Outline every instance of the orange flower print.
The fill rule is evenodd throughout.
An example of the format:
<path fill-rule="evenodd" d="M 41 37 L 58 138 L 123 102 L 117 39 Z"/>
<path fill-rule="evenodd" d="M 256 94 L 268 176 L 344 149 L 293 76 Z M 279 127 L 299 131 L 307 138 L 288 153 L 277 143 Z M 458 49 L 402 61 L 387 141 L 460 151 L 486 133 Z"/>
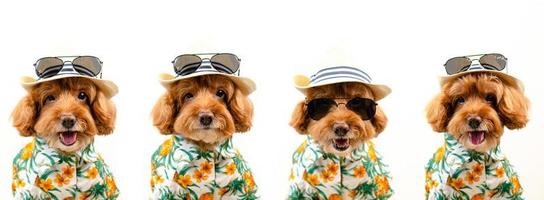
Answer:
<path fill-rule="evenodd" d="M 87 200 L 90 196 L 91 195 L 87 193 L 83 193 L 81 194 L 80 195 L 79 200 Z"/>
<path fill-rule="evenodd" d="M 513 186 L 512 188 L 512 192 L 514 193 L 518 193 L 520 191 L 521 187 L 520 183 L 519 182 L 518 177 L 514 176 L 510 178 L 510 182 L 511 181 Z"/>
<path fill-rule="evenodd" d="M 155 175 L 153 175 L 151 179 L 151 185 L 152 189 L 156 184 L 159 184 L 164 182 L 164 179 L 162 177 Z"/>
<path fill-rule="evenodd" d="M 440 162 L 443 158 L 445 153 L 446 144 L 443 145 L 443 146 L 438 149 L 435 155 L 434 159 L 435 163 L 436 163 Z"/>
<path fill-rule="evenodd" d="M 245 181 L 247 186 L 252 189 L 252 188 L 256 186 L 255 185 L 254 179 L 250 172 L 248 172 L 246 171 L 243 175 L 243 177 Z"/>
<path fill-rule="evenodd" d="M 182 176 L 178 176 L 176 180 L 176 182 L 184 188 L 187 188 L 188 186 L 193 184 L 190 176 L 188 175 L 184 175 Z"/>
<path fill-rule="evenodd" d="M 61 186 L 69 184 L 70 180 L 70 178 L 66 177 L 65 177 L 61 174 L 56 174 L 55 177 L 55 183 L 56 183 L 58 187 L 63 187 Z"/>
<path fill-rule="evenodd" d="M 75 172 L 75 168 L 73 168 L 69 165 L 66 165 L 62 167 L 62 176 L 69 178 L 72 178 L 74 176 Z"/>
<path fill-rule="evenodd" d="M 342 200 L 342 197 L 340 195 L 336 194 L 333 194 L 329 196 L 328 199 L 329 200 Z"/>
<path fill-rule="evenodd" d="M 357 178 L 363 178 L 366 174 L 366 170 L 364 166 L 358 166 L 360 167 L 356 167 L 354 170 L 354 176 Z"/>
<path fill-rule="evenodd" d="M 210 174 L 212 172 L 213 166 L 210 162 L 206 161 L 204 162 L 200 165 L 201 169 L 201 171 L 207 174 Z"/>
<path fill-rule="evenodd" d="M 479 176 L 483 173 L 483 165 L 478 163 L 479 164 L 475 164 L 472 168 L 472 172 Z"/>
<path fill-rule="evenodd" d="M 235 164 L 233 163 L 228 164 L 225 168 L 226 174 L 231 175 L 233 175 L 237 169 Z"/>
<path fill-rule="evenodd" d="M 175 138 L 171 138 L 171 139 L 166 140 L 161 146 L 160 150 L 159 155 L 163 157 L 168 155 L 170 152 L 173 145 L 174 139 Z"/>
<path fill-rule="evenodd" d="M 32 155 L 34 148 L 35 144 L 34 146 L 35 141 L 33 141 L 29 143 L 25 145 L 25 146 L 21 155 L 21 159 L 24 160 L 26 160 L 33 156 Z"/>
<path fill-rule="evenodd" d="M 208 175 L 204 173 L 200 170 L 196 170 L 195 172 L 194 170 L 193 178 L 199 183 L 208 179 Z"/>
<path fill-rule="evenodd" d="M 335 176 L 334 174 L 326 170 L 322 170 L 320 174 L 321 177 L 323 181 L 324 182 L 326 183 L 334 180 Z"/>
<path fill-rule="evenodd" d="M 349 191 L 349 198 L 350 196 L 353 200 L 357 195 L 358 194 L 357 190 L 353 190 Z"/>
<path fill-rule="evenodd" d="M 213 200 L 213 195 L 210 193 L 206 193 L 202 195 L 199 197 L 199 200 Z"/>
<path fill-rule="evenodd" d="M 462 188 L 466 186 L 465 185 L 462 179 L 460 178 L 453 178 L 449 177 L 447 182 L 449 186 L 453 187 L 454 188 L 458 191 Z"/>
<path fill-rule="evenodd" d="M 469 172 L 467 173 L 465 178 L 468 183 L 472 185 L 473 184 L 479 181 L 480 179 L 479 175 L 478 175 L 475 173 Z"/>
<path fill-rule="evenodd" d="M 95 179 L 97 177 L 98 173 L 98 171 L 96 167 L 93 167 L 88 170 L 86 175 L 88 179 Z"/>
<path fill-rule="evenodd" d="M 313 174 L 308 174 L 306 171 L 304 174 L 304 179 L 309 183 L 314 186 L 319 185 L 320 183 L 319 179 L 318 179 L 317 175 Z"/>
<path fill-rule="evenodd" d="M 387 194 L 387 193 L 390 189 L 389 183 L 388 182 L 387 177 L 386 177 L 382 175 L 377 175 L 379 176 L 374 177 L 374 181 L 376 184 L 378 188 L 377 193 L 376 191 L 376 196 L 381 196 Z"/>
<path fill-rule="evenodd" d="M 471 199 L 472 200 L 484 200 L 484 196 L 481 194 L 476 194 L 478 195 L 474 195 Z"/>
<path fill-rule="evenodd" d="M 21 187 L 24 187 L 25 186 L 25 182 L 17 178 L 12 182 L 12 191 L 17 191 L 15 190 Z"/>
<path fill-rule="evenodd" d="M 107 178 L 106 176 L 106 183 L 108 190 L 107 195 L 110 196 L 114 193 L 116 192 L 117 188 L 115 183 L 112 177 L 108 176 Z"/>
<path fill-rule="evenodd" d="M 496 170 L 496 175 L 499 179 L 500 178 L 504 177 L 505 173 L 505 171 L 503 167 L 497 167 Z"/>
<path fill-rule="evenodd" d="M 43 191 L 48 192 L 50 190 L 54 189 L 54 187 L 52 183 L 51 179 L 45 179 L 47 180 L 40 179 L 38 176 L 37 179 L 37 183 L 38 187 L 42 189 Z"/>
<path fill-rule="evenodd" d="M 228 191 L 228 189 L 226 188 L 221 188 L 219 191 L 219 195 L 221 196 L 225 195 Z"/>
<path fill-rule="evenodd" d="M 425 189 L 427 193 L 429 193 L 431 189 L 432 189 L 438 186 L 438 182 L 433 180 L 428 180 L 425 185 Z"/>
<path fill-rule="evenodd" d="M 339 167 L 336 163 L 332 162 L 328 164 L 327 167 L 327 171 L 331 173 L 336 174 L 336 172 L 339 168 Z"/>

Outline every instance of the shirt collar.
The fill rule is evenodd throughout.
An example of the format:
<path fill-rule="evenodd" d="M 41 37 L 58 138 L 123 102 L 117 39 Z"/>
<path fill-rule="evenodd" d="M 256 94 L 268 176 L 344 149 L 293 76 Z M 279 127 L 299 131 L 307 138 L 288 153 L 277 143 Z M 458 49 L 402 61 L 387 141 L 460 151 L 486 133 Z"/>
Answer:
<path fill-rule="evenodd" d="M 72 154 L 68 155 L 60 153 L 59 151 L 53 148 L 48 146 L 46 140 L 40 137 L 35 137 L 35 149 L 43 153 L 48 155 L 52 155 L 50 159 L 53 159 L 55 163 L 59 163 L 62 159 L 69 157 L 80 158 L 85 162 L 87 163 L 91 163 L 95 162 L 99 160 L 99 156 L 96 152 L 94 146 L 94 142 L 93 142 L 82 149 Z M 78 160 L 80 159 L 76 159 L 74 160 Z"/>
<path fill-rule="evenodd" d="M 505 156 L 504 155 L 498 146 L 484 153 L 476 152 L 477 151 L 467 149 L 455 139 L 452 135 L 448 133 L 444 133 L 445 143 L 445 156 L 449 165 L 453 171 L 461 167 L 465 164 L 471 162 L 478 162 L 487 165 L 505 160 Z"/>
<path fill-rule="evenodd" d="M 173 150 L 178 149 L 196 149 L 200 151 L 206 151 L 209 153 L 216 153 L 215 157 L 213 158 L 217 159 L 217 155 L 219 155 L 223 157 L 224 158 L 230 158 L 234 157 L 237 153 L 233 146 L 232 139 L 230 138 L 223 142 L 215 146 L 213 150 L 203 150 L 197 145 L 189 141 L 182 136 L 177 134 L 172 136 L 174 141 Z"/>

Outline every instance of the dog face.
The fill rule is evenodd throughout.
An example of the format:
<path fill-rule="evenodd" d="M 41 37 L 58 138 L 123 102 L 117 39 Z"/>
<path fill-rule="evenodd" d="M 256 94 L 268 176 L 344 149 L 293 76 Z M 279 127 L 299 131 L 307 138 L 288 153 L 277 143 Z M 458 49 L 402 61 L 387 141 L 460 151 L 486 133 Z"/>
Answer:
<path fill-rule="evenodd" d="M 479 152 L 485 152 L 497 146 L 504 131 L 504 126 L 510 129 L 516 129 L 523 128 L 529 120 L 527 115 L 529 104 L 528 100 L 518 86 L 506 82 L 495 76 L 484 73 L 466 75 L 451 81 L 443 85 L 441 93 L 435 97 L 427 107 L 427 117 L 429 122 L 435 131 L 440 132 L 447 132 L 452 135 L 463 145 L 468 149 L 475 150 Z"/>
<path fill-rule="evenodd" d="M 89 80 L 82 78 L 66 78 L 40 83 L 29 91 L 28 95 L 21 100 L 12 113 L 13 124 L 22 136 L 38 136 L 46 140 L 49 146 L 57 149 L 65 153 L 73 153 L 83 148 L 92 142 L 94 135 L 105 135 L 113 132 L 116 112 L 113 102 L 108 98 Z"/>
<path fill-rule="evenodd" d="M 308 89 L 306 100 L 310 100 L 318 98 L 328 98 L 333 99 L 337 102 L 338 106 L 332 106 L 326 116 L 318 120 L 311 119 L 308 115 L 306 101 L 299 102 L 292 115 L 290 124 L 295 130 L 301 134 L 308 134 L 319 144 L 320 144 L 325 152 L 335 154 L 339 156 L 346 156 L 350 154 L 352 150 L 357 148 L 364 142 L 376 136 L 383 131 L 387 123 L 387 119 L 381 108 L 377 106 L 375 116 L 369 120 L 363 120 L 361 116 L 347 108 L 345 103 L 351 99 L 358 97 L 363 98 L 374 99 L 372 91 L 364 85 L 359 83 L 340 83 L 336 84 L 328 85 Z"/>
<path fill-rule="evenodd" d="M 218 143 L 230 138 L 234 132 L 245 132 L 249 130 L 251 126 L 253 112 L 253 108 L 248 96 L 248 92 L 243 90 L 235 85 L 231 80 L 226 77 L 218 75 L 206 75 L 178 81 L 161 97 L 153 108 L 152 115 L 154 126 L 157 127 L 162 134 L 180 134 L 193 141 L 200 146 L 207 149 L 211 148 Z"/>

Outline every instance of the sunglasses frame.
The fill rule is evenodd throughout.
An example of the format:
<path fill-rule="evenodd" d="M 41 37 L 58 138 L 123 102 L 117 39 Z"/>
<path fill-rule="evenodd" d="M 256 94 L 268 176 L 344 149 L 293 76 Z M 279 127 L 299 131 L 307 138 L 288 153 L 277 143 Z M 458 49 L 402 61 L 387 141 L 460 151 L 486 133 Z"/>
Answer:
<path fill-rule="evenodd" d="M 310 116 L 307 115 L 309 115 L 308 110 L 308 106 L 312 101 L 321 99 L 330 100 L 334 102 L 336 107 L 338 108 L 340 105 L 344 104 L 345 107 L 349 110 L 353 112 L 354 112 L 361 117 L 364 121 L 373 119 L 376 113 L 376 108 L 378 105 L 378 104 L 375 100 L 367 98 L 359 97 L 356 97 L 352 98 L 317 98 L 309 100 L 307 97 L 305 101 L 306 111 L 305 115 L 316 121 L 320 120 L 321 119 L 329 113 L 329 111 L 322 117 L 318 119 L 315 119 Z M 351 101 L 355 99 L 370 100 L 374 105 L 374 114 L 367 119 L 366 119 L 361 115 L 357 112 L 349 108 L 348 105 L 350 102 Z M 347 102 L 343 103 L 339 103 L 335 100 L 343 100 L 341 99 L 348 100 Z"/>
<path fill-rule="evenodd" d="M 99 62 L 100 66 L 100 71 L 95 75 L 91 77 L 95 77 L 102 78 L 103 68 L 103 62 L 98 57 L 89 55 L 85 55 L 83 56 L 51 56 L 39 58 L 33 65 L 35 70 L 35 72 L 39 79 L 42 79 L 43 74 L 44 73 L 40 74 L 37 68 L 37 65 L 41 60 L 49 58 L 53 58 L 62 61 L 62 64 L 61 69 L 57 74 L 61 71 L 63 66 L 68 62 L 73 65 L 73 61 L 79 58 L 85 57 L 89 57 L 94 58 Z M 82 74 L 74 68 L 75 71 L 82 75 L 87 76 L 86 74 Z M 64 58 L 73 58 L 69 61 L 62 58 Z M 49 76 L 52 77 L 56 75 L 56 74 L 52 76 Z M 54 66 L 50 66 L 48 67 L 52 67 Z M 50 78 L 49 77 L 45 77 L 48 78 Z M 85 66 L 80 66 L 83 67 Z M 88 70 L 86 67 L 85 68 Z"/>
<path fill-rule="evenodd" d="M 443 66 L 444 66 L 448 75 L 452 75 L 463 72 L 468 70 L 476 60 L 480 63 L 480 65 L 486 69 L 498 71 L 502 71 L 504 70 L 508 71 L 508 66 L 507 68 L 508 63 L 508 59 L 503 54 L 497 53 L 488 53 L 484 54 L 476 54 L 472 55 L 462 56 L 453 57 L 447 60 Z M 492 68 L 482 65 L 482 64 L 480 60 L 485 56 L 489 56 L 490 55 L 498 55 L 498 57 L 500 57 L 504 58 L 505 62 L 504 68 L 500 69 L 495 66 L 489 65 Z M 459 58 L 463 58 L 471 62 L 470 63 L 470 64 L 461 68 L 456 72 L 449 73 L 448 69 L 448 62 L 452 61 L 453 59 L 457 59 Z"/>
<path fill-rule="evenodd" d="M 198 67 L 194 70 L 198 69 L 204 60 L 209 60 L 210 62 L 211 63 L 212 58 L 218 55 L 221 55 L 226 54 L 234 56 L 238 62 L 238 69 L 232 73 L 229 73 L 221 71 L 218 70 L 219 72 L 227 74 L 235 74 L 239 76 L 240 72 L 241 71 L 239 66 L 241 61 L 241 60 L 236 54 L 230 53 L 198 53 L 194 54 L 182 54 L 175 57 L 173 61 L 170 62 L 174 65 L 173 66 L 174 70 L 177 75 L 177 76 L 181 76 L 178 71 L 181 71 L 181 69 L 179 70 L 176 68 L 175 63 L 179 57 L 180 58 L 182 56 L 196 56 L 200 58 L 200 63 Z M 212 55 L 208 58 L 204 58 L 200 55 Z M 184 76 L 187 75 L 194 73 L 195 72 L 190 72 L 192 73 L 184 74 Z M 213 68 L 217 70 L 215 67 L 212 63 L 211 65 Z"/>

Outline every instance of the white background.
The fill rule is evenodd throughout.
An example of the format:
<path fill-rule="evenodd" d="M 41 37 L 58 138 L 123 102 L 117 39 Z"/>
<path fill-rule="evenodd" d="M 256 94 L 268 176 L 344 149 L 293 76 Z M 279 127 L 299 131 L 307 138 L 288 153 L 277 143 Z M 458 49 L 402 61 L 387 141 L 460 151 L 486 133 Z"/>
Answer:
<path fill-rule="evenodd" d="M 254 127 L 248 134 L 236 134 L 235 143 L 251 166 L 263 199 L 284 199 L 287 194 L 291 154 L 304 139 L 292 130 L 288 125 L 292 109 L 304 97 L 293 88 L 292 76 L 299 73 L 309 75 L 332 61 L 363 67 L 368 70 L 377 82 L 388 84 L 393 90 L 392 94 L 379 103 L 384 109 L 390 120 L 389 125 L 376 141 L 379 151 L 390 166 L 393 178 L 394 199 L 422 199 L 424 195 L 424 165 L 443 141 L 441 135 L 433 132 L 425 120 L 424 107 L 439 90 L 437 76 L 445 74 L 442 65 L 449 57 L 476 53 L 501 52 L 509 58 L 510 73 L 525 82 L 527 95 L 532 101 L 531 121 L 524 130 L 506 133 L 502 140 L 503 149 L 517 169 L 527 199 L 544 199 L 544 162 L 542 158 L 544 95 L 542 75 L 544 42 L 543 15 L 544 4 L 533 1 L 428 1 L 386 1 L 350 2 L 336 1 L 326 4 L 315 1 L 300 2 L 290 1 L 246 2 L 230 1 L 150 2 L 128 1 L 1 1 L 0 6 L 0 99 L 0 199 L 11 199 L 11 159 L 31 138 L 20 137 L 11 125 L 9 116 L 16 103 L 26 94 L 17 82 L 21 75 L 33 75 L 33 62 L 41 56 L 70 55 L 96 55 L 104 61 L 104 77 L 118 83 L 121 92 L 114 99 L 118 108 L 117 128 L 112 136 L 96 138 L 97 148 L 113 171 L 123 199 L 147 199 L 149 194 L 150 155 L 167 138 L 159 134 L 152 126 L 149 114 L 155 101 L 164 91 L 157 81 L 158 73 L 172 71 L 170 62 L 177 54 L 201 52 L 234 52 L 242 58 L 242 75 L 250 77 L 257 83 L 258 89 L 251 96 L 255 106 Z"/>

